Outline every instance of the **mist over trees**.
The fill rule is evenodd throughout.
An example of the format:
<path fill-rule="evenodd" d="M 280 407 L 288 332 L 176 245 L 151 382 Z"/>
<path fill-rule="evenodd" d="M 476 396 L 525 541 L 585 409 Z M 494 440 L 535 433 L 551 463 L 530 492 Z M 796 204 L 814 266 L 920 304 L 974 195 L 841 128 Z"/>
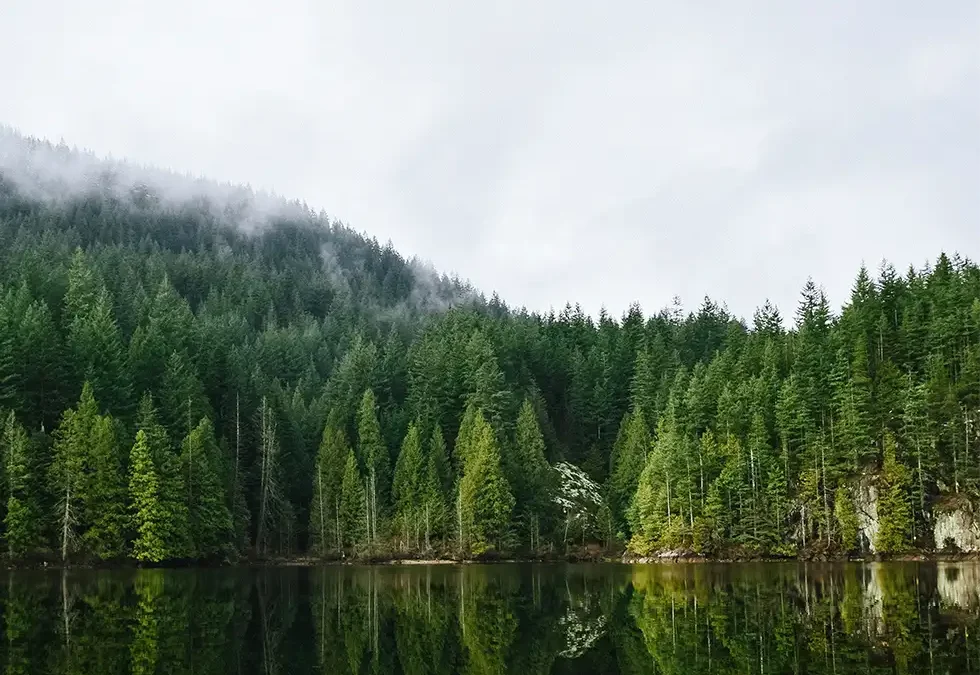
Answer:
<path fill-rule="evenodd" d="M 546 316 L 519 311 L 401 257 L 396 251 L 300 206 L 251 212 L 248 230 L 237 227 L 231 202 L 178 199 L 145 183 L 131 190 L 122 174 L 85 168 L 81 182 L 60 178 L 60 196 L 25 188 L 26 167 L 78 159 L 70 150 L 3 133 L 0 193 L 0 542 L 12 558 L 157 561 L 310 554 L 317 556 L 555 554 L 589 543 L 645 554 L 664 549 L 775 554 L 931 548 L 936 507 L 980 496 L 980 270 L 971 260 L 942 254 L 927 268 L 858 270 L 848 304 L 835 313 L 817 283 L 807 283 L 791 322 L 766 301 L 747 324 L 710 298 L 686 316 L 675 306 L 647 316 L 634 306 L 624 316 L 591 318 L 574 306 Z M 857 496 L 871 483 L 879 496 L 877 541 L 867 541 L 859 527 Z"/>

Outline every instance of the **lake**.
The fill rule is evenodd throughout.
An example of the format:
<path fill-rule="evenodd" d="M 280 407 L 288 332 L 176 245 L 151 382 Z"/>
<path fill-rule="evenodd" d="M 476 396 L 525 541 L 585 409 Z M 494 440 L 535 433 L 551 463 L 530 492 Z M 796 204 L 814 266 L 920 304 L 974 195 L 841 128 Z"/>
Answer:
<path fill-rule="evenodd" d="M 980 673 L 980 566 L 975 564 L 913 563 L 849 564 L 762 563 L 758 564 L 570 565 L 359 566 L 103 571 L 11 571 L 0 588 L 0 667 L 4 673 L 150 674 L 458 673 L 581 674 L 606 673 Z"/>

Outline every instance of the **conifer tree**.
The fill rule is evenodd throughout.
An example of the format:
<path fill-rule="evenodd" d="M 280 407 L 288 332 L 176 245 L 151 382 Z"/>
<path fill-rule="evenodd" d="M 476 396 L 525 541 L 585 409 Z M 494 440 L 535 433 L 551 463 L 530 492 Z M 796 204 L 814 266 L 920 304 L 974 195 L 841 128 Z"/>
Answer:
<path fill-rule="evenodd" d="M 339 425 L 332 412 L 324 429 L 314 468 L 313 487 L 313 496 L 310 507 L 310 523 L 309 527 L 311 551 L 322 556 L 332 550 L 340 552 L 343 548 L 344 540 L 340 514 L 341 502 L 341 489 L 347 456 L 350 451 L 343 429 Z"/>
<path fill-rule="evenodd" d="M 364 392 L 358 414 L 358 450 L 361 462 L 365 466 L 367 475 L 366 497 L 368 501 L 369 519 L 367 536 L 373 544 L 378 538 L 379 521 L 386 517 L 390 503 L 391 483 L 390 460 L 387 448 L 385 447 L 377 414 L 376 400 L 372 391 L 369 389 Z"/>
<path fill-rule="evenodd" d="M 54 428 L 66 402 L 63 387 L 65 372 L 61 339 L 48 305 L 42 300 L 34 300 L 27 309 L 18 331 L 18 343 L 17 356 L 23 376 L 21 383 L 22 391 L 22 407 L 25 425 L 29 428 Z"/>
<path fill-rule="evenodd" d="M 425 542 L 425 550 L 429 550 L 432 546 L 432 536 L 444 536 L 448 517 L 446 496 L 448 492 L 446 487 L 448 480 L 448 460 L 441 430 L 437 425 L 434 430 L 428 446 L 422 500 L 422 514 Z"/>
<path fill-rule="evenodd" d="M 30 442 L 25 431 L 17 422 L 13 412 L 9 412 L 5 423 L 3 437 L 5 477 L 7 485 L 6 496 L 6 513 L 4 517 L 5 535 L 9 554 L 13 558 L 22 558 L 40 550 L 43 545 L 42 516 L 39 500 L 39 491 L 33 474 L 34 468 L 31 464 L 31 453 Z"/>
<path fill-rule="evenodd" d="M 422 442 L 417 424 L 413 422 L 409 426 L 396 463 L 392 491 L 395 509 L 397 528 L 402 534 L 403 545 L 406 549 L 418 544 L 421 521 L 423 496 L 425 489 L 426 464 L 422 448 Z"/>
<path fill-rule="evenodd" d="M 657 400 L 661 374 L 657 370 L 651 350 L 643 347 L 636 355 L 633 378 L 631 384 L 631 398 L 634 409 L 642 412 L 644 419 L 653 422 L 658 418 Z"/>
<path fill-rule="evenodd" d="M 617 441 L 615 455 L 615 462 L 612 468 L 610 497 L 611 507 L 620 527 L 628 538 L 634 531 L 631 527 L 627 518 L 627 514 L 642 473 L 647 463 L 647 457 L 651 447 L 651 441 L 643 410 L 638 409 L 623 418 L 621 440 Z"/>
<path fill-rule="evenodd" d="M 136 441 L 130 453 L 129 470 L 129 496 L 132 507 L 133 525 L 135 536 L 133 546 L 133 557 L 140 562 L 160 562 L 171 557 L 171 552 L 168 546 L 166 521 L 168 517 L 161 499 L 157 471 L 153 457 L 154 452 L 147 434 L 143 429 L 137 432 Z"/>
<path fill-rule="evenodd" d="M 359 547 L 363 544 L 367 533 L 368 523 L 367 501 L 361 477 L 357 467 L 357 460 L 352 449 L 346 459 L 341 487 L 340 519 L 343 545 L 344 549 L 349 550 Z"/>
<path fill-rule="evenodd" d="M 542 526 L 553 497 L 553 487 L 551 479 L 551 469 L 545 458 L 545 443 L 537 420 L 537 416 L 529 399 L 525 399 L 519 412 L 516 429 L 516 464 L 520 469 L 516 474 L 517 478 L 513 486 L 515 501 L 515 507 L 524 526 L 528 541 L 532 550 L 539 549 Z"/>
<path fill-rule="evenodd" d="M 94 303 L 73 319 L 69 328 L 67 343 L 69 355 L 79 381 L 84 380 L 90 384 L 94 392 L 112 414 L 131 412 L 131 390 L 128 372 L 125 365 L 125 356 L 117 325 L 113 315 L 112 300 L 106 290 L 102 289 Z"/>
<path fill-rule="evenodd" d="M 471 447 L 474 427 L 477 414 L 477 409 L 474 405 L 468 404 L 465 409 L 459 427 L 453 450 L 453 467 L 457 477 L 462 476 Z"/>
<path fill-rule="evenodd" d="M 840 541 L 842 548 L 845 552 L 850 552 L 856 547 L 859 528 L 858 518 L 853 498 L 849 489 L 845 487 L 838 487 L 834 500 L 835 517 L 837 522 Z"/>
<path fill-rule="evenodd" d="M 76 552 L 80 534 L 86 528 L 84 520 L 87 455 L 92 438 L 92 431 L 98 422 L 98 406 L 93 395 L 91 386 L 85 383 L 77 408 L 65 411 L 54 435 L 53 459 L 50 480 L 56 500 L 55 525 L 57 541 L 62 560 L 67 560 L 69 554 Z"/>
<path fill-rule="evenodd" d="M 211 421 L 206 417 L 184 438 L 180 460 L 180 469 L 186 485 L 186 505 L 191 554 L 199 558 L 211 558 L 223 552 L 230 553 L 232 525 L 231 514 L 224 496 L 217 468 L 218 450 Z"/>
<path fill-rule="evenodd" d="M 460 482 L 459 495 L 464 545 L 474 555 L 479 556 L 490 551 L 499 549 L 509 524 L 514 504 L 514 499 L 502 468 L 500 454 L 493 430 L 480 411 L 476 412 L 463 478 Z"/>
<path fill-rule="evenodd" d="M 911 482 L 909 470 L 900 460 L 897 455 L 895 438 L 890 434 L 886 434 L 884 441 L 882 470 L 878 504 L 879 527 L 875 544 L 877 552 L 885 554 L 900 553 L 908 549 L 912 528 L 912 516 L 910 494 Z"/>
<path fill-rule="evenodd" d="M 188 529 L 187 495 L 184 474 L 181 470 L 179 457 L 172 449 L 167 431 L 159 421 L 153 398 L 147 393 L 141 400 L 138 413 L 137 428 L 144 434 L 146 449 L 153 463 L 153 475 L 148 484 L 152 483 L 153 492 L 154 514 L 152 540 L 160 539 L 163 547 L 157 550 L 166 559 L 177 559 L 186 557 L 190 552 L 190 535 Z M 135 497 L 132 493 L 132 470 L 130 471 L 130 498 L 132 504 Z"/>
<path fill-rule="evenodd" d="M 23 370 L 19 361 L 20 355 L 18 351 L 17 334 L 18 328 L 23 319 L 19 310 L 17 298 L 13 291 L 9 291 L 0 297 L 0 406 L 10 408 L 20 408 Z"/>
<path fill-rule="evenodd" d="M 269 403 L 267 397 L 263 396 L 259 410 L 259 446 L 257 454 L 259 487 L 258 502 L 258 519 L 256 531 L 255 547 L 262 555 L 267 554 L 273 545 L 275 536 L 282 537 L 283 519 L 287 512 L 285 500 L 282 491 L 280 452 L 280 445 L 277 434 L 276 416 Z"/>
<path fill-rule="evenodd" d="M 98 558 L 104 560 L 122 557 L 125 551 L 127 523 L 126 505 L 126 485 L 113 419 L 106 415 L 95 418 L 89 431 L 82 491 L 84 503 L 83 521 L 88 526 L 82 537 L 86 550 Z"/>
<path fill-rule="evenodd" d="M 212 414 L 209 408 L 203 386 L 200 381 L 192 371 L 182 355 L 175 351 L 168 358 L 163 376 L 159 400 L 160 400 L 161 420 L 171 437 L 176 439 L 185 437 L 202 418 L 210 418 Z"/>

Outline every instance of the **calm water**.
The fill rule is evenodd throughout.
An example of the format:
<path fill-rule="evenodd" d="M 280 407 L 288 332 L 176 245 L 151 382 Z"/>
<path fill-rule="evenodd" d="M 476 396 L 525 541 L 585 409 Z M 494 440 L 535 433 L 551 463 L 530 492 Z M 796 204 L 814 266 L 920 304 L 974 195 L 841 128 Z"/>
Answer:
<path fill-rule="evenodd" d="M 3 673 L 196 673 L 290 674 L 397 673 L 571 673 L 980 673 L 980 566 L 969 564 L 800 565 L 796 564 L 618 566 L 512 565 L 480 566 L 287 568 L 256 570 L 9 572 L 0 588 L 0 667 Z"/>

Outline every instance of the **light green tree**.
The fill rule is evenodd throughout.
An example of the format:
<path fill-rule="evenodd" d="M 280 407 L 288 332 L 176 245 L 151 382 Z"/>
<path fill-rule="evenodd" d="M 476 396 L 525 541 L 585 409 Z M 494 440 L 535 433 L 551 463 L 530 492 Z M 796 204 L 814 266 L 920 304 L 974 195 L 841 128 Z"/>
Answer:
<path fill-rule="evenodd" d="M 471 554 L 478 556 L 500 548 L 503 537 L 509 525 L 514 505 L 514 498 L 502 469 L 500 453 L 493 429 L 483 417 L 482 412 L 476 412 L 464 474 L 460 482 L 460 507 L 464 544 Z"/>
<path fill-rule="evenodd" d="M 367 523 L 368 517 L 366 495 L 353 450 L 349 450 L 346 460 L 341 488 L 340 519 L 341 536 L 344 548 L 350 550 L 362 545 L 367 532 Z"/>
<path fill-rule="evenodd" d="M 877 552 L 887 554 L 899 553 L 908 549 L 912 525 L 911 498 L 911 478 L 909 470 L 897 457 L 895 437 L 889 432 L 884 436 L 883 459 L 878 505 L 879 525 L 875 544 Z"/>
<path fill-rule="evenodd" d="M 133 557 L 140 562 L 160 562 L 171 557 L 167 542 L 165 522 L 167 518 L 161 499 L 157 472 L 153 457 L 153 451 L 147 433 L 142 429 L 137 432 L 136 441 L 130 453 L 129 472 L 129 492 L 135 536 L 133 544 Z"/>

